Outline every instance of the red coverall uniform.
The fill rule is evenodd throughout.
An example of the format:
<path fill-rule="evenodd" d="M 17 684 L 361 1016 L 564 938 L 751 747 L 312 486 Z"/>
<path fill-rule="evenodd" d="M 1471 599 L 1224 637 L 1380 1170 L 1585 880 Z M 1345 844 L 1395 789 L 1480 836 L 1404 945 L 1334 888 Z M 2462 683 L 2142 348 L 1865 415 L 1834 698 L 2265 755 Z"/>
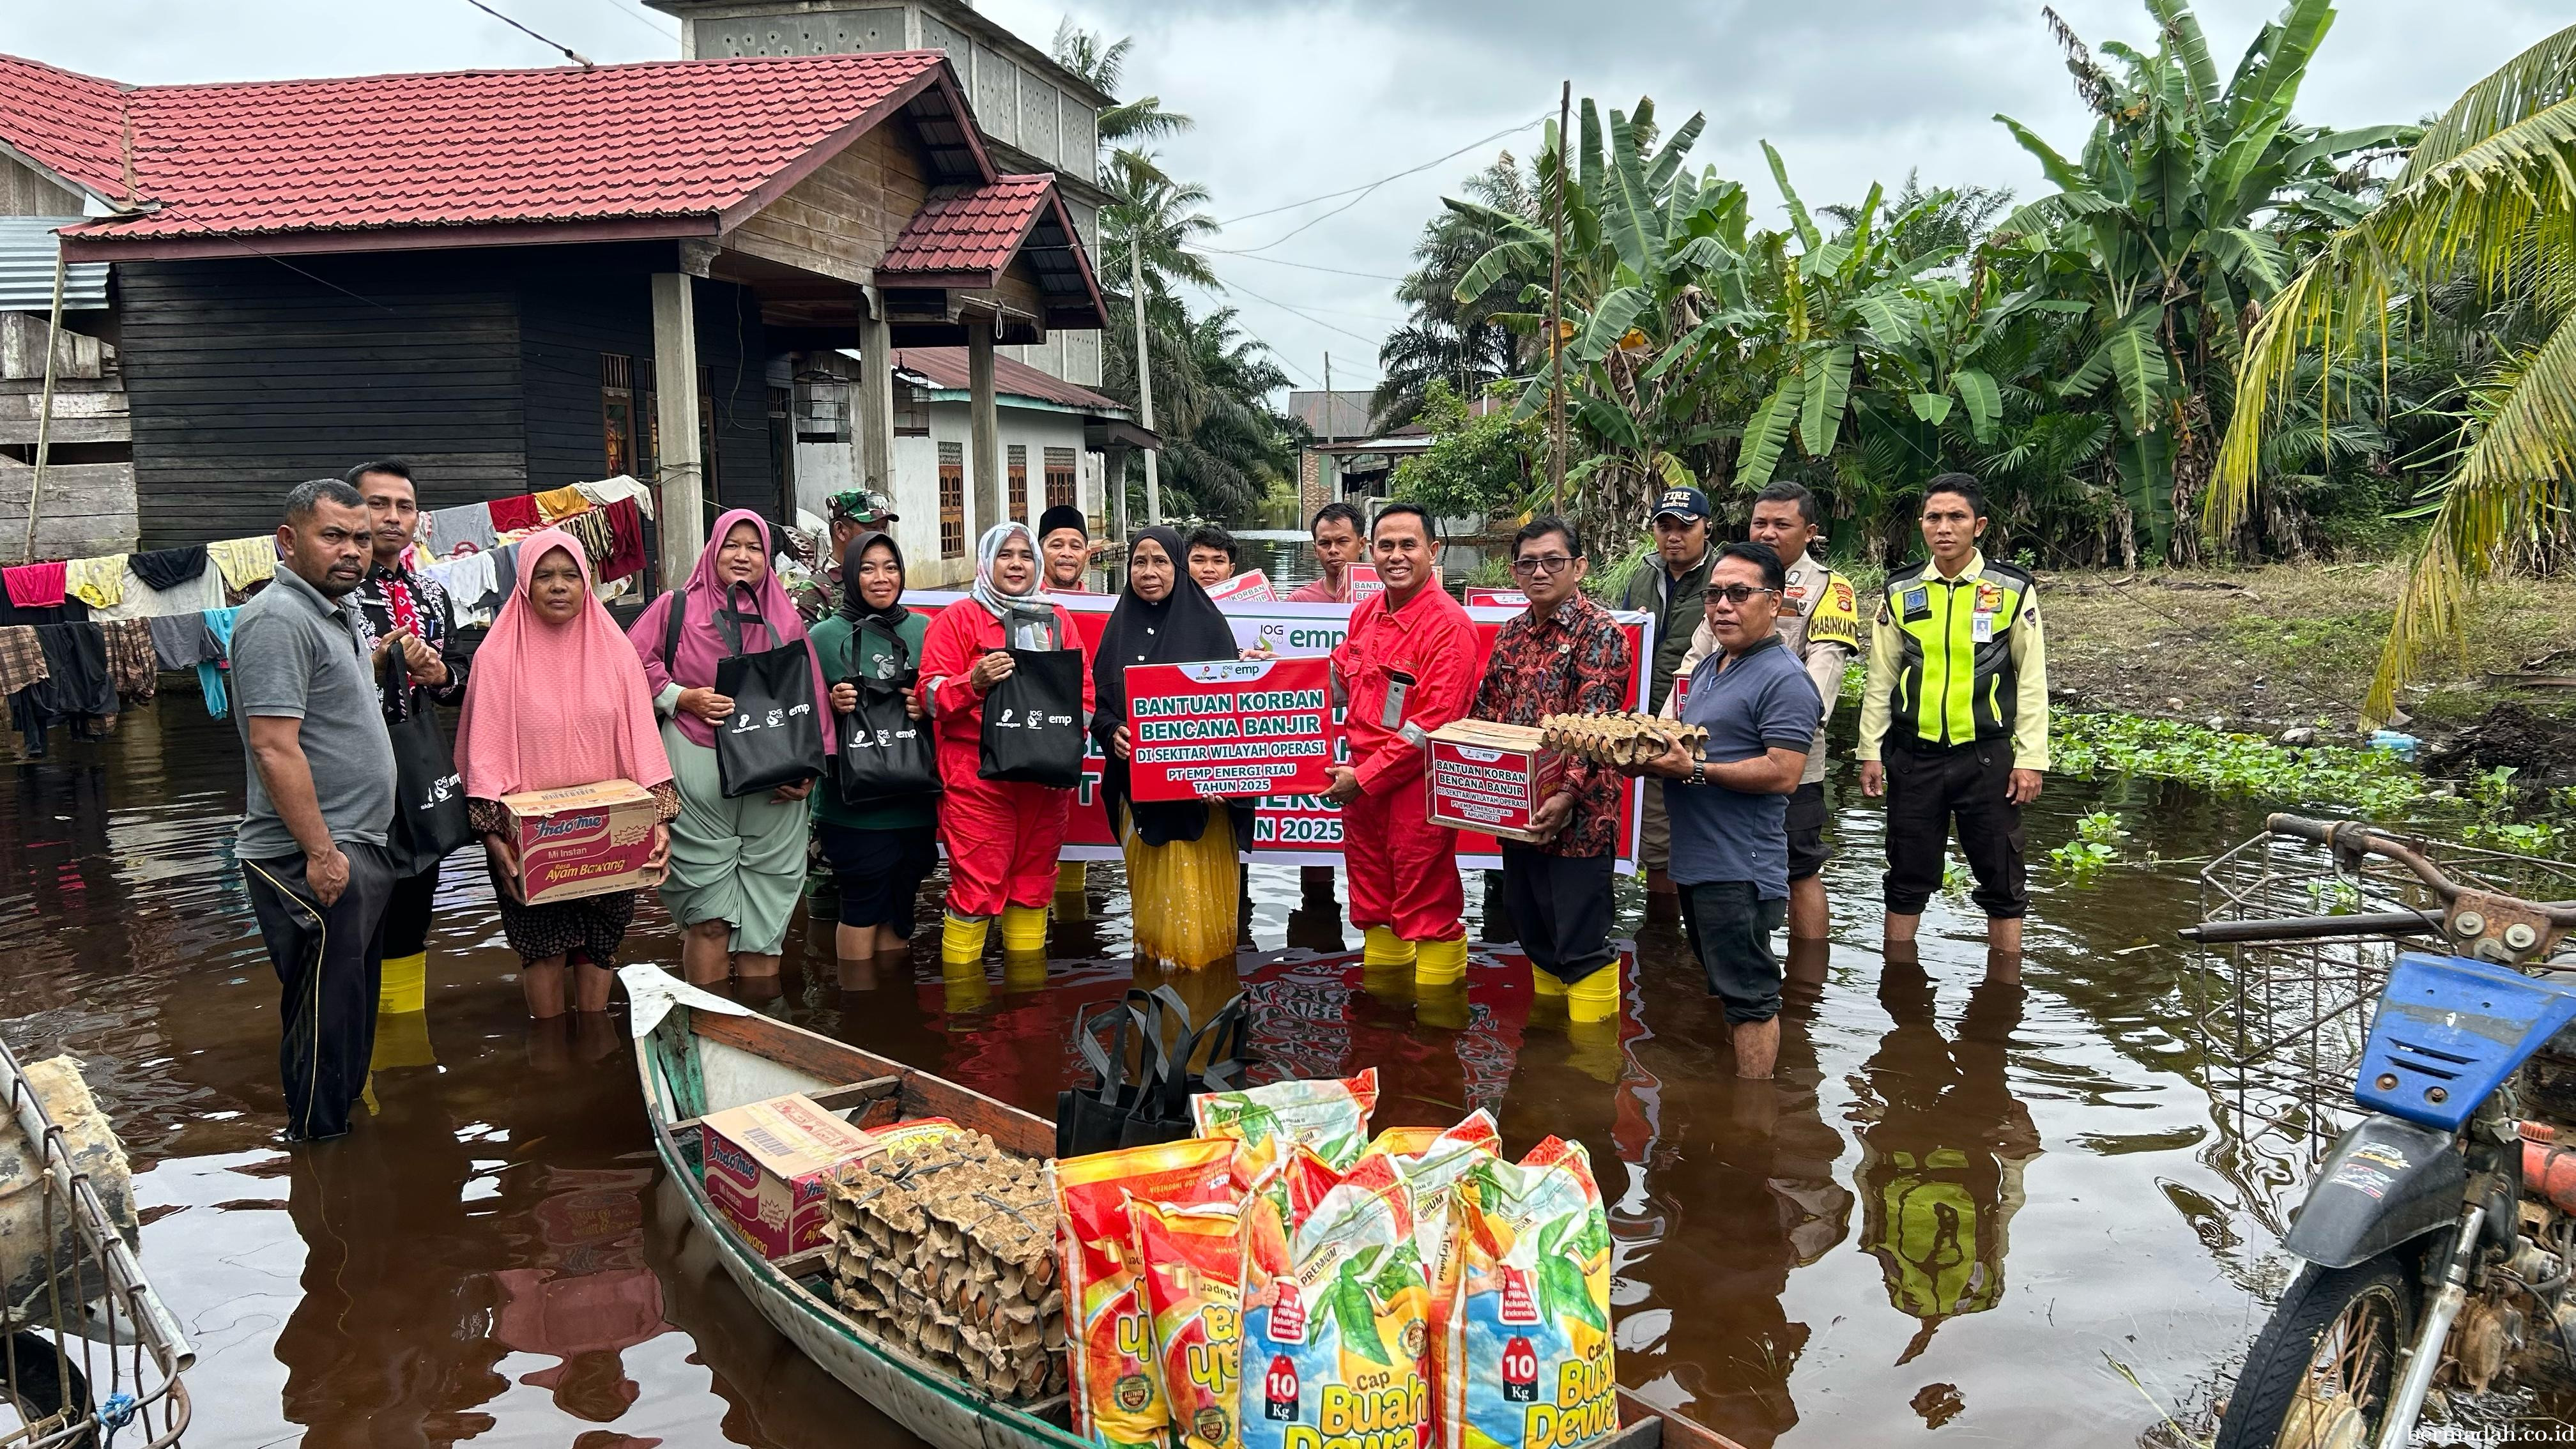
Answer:
<path fill-rule="evenodd" d="M 971 596 L 947 607 L 929 624 L 920 656 L 920 697 L 934 721 L 935 749 L 945 791 L 939 809 L 939 834 L 949 858 L 951 881 L 945 898 L 948 911 L 964 919 L 998 916 L 1006 905 L 1045 908 L 1055 896 L 1059 857 L 1074 791 L 1020 782 L 992 782 L 979 778 L 983 698 L 967 676 L 985 653 L 1007 647 L 1003 624 Z M 1083 639 L 1070 615 L 1059 606 L 1055 611 L 1064 646 L 1083 651 Z M 1082 705 L 1086 717 L 1096 705 L 1088 662 L 1082 669 Z"/>
<path fill-rule="evenodd" d="M 1345 734 L 1362 793 L 1343 807 L 1343 847 L 1349 882 L 1351 922 L 1360 929 L 1383 925 L 1406 941 L 1451 940 L 1463 935 L 1463 887 L 1455 862 L 1457 831 L 1428 823 L 1423 751 L 1403 738 L 1396 727 L 1408 720 L 1428 732 L 1467 715 L 1483 662 L 1474 625 L 1461 605 L 1436 583 L 1427 583 L 1399 609 L 1389 610 L 1389 595 L 1368 597 L 1354 608 L 1347 638 L 1330 656 L 1347 698 Z M 1389 694 L 1397 674 L 1408 676 L 1397 717 L 1388 719 Z"/>

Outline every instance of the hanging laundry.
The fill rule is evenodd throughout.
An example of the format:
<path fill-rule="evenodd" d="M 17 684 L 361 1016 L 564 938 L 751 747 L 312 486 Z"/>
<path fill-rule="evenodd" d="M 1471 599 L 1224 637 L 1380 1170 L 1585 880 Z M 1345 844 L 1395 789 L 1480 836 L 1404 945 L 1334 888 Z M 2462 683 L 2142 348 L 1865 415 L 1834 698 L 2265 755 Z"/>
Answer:
<path fill-rule="evenodd" d="M 497 541 L 493 518 L 489 505 L 480 502 L 469 505 L 432 511 L 428 518 L 430 552 L 441 558 L 487 550 L 495 546 Z"/>
<path fill-rule="evenodd" d="M 518 495 L 512 497 L 492 500 L 487 506 L 497 535 L 533 529 L 541 525 L 540 511 L 536 499 L 528 495 Z"/>
<path fill-rule="evenodd" d="M 552 523 L 587 511 L 594 505 L 577 484 L 536 493 L 534 499 L 544 521 Z"/>
<path fill-rule="evenodd" d="M 628 475 L 619 475 L 608 479 L 574 485 L 595 504 L 604 507 L 621 500 L 634 501 L 648 520 L 655 515 L 651 490 Z"/>
<path fill-rule="evenodd" d="M 122 702 L 137 703 L 150 700 L 157 690 L 158 668 L 149 621 L 140 618 L 116 620 L 93 626 L 99 628 L 103 637 L 107 673 L 114 693 Z"/>
<path fill-rule="evenodd" d="M 201 567 L 192 577 L 166 588 L 154 587 L 132 563 L 143 555 L 129 557 L 120 601 L 112 607 L 96 610 L 92 617 L 98 621 L 136 620 L 179 615 L 194 616 L 207 608 L 224 606 L 225 592 L 219 570 L 203 567 L 206 552 L 202 545 L 196 549 Z"/>
<path fill-rule="evenodd" d="M 580 542 L 589 559 L 606 560 L 614 550 L 614 533 L 607 511 L 595 509 L 560 521 L 557 526 Z M 605 580 L 606 574 L 603 566 L 599 576 Z"/>
<path fill-rule="evenodd" d="M 477 616 L 488 622 L 493 619 L 508 596 L 517 587 L 516 556 L 520 545 L 514 543 L 503 545 L 483 557 L 490 559 L 491 576 L 486 592 L 474 601 L 473 608 Z"/>
<path fill-rule="evenodd" d="M 39 637 L 32 626 L 0 626 L 0 695 L 13 695 L 21 690 L 42 682 L 49 676 Z"/>
<path fill-rule="evenodd" d="M 209 561 L 208 549 L 205 544 L 130 554 L 126 565 L 148 588 L 158 591 L 169 591 L 196 580 L 204 574 Z"/>
<path fill-rule="evenodd" d="M 149 617 L 144 621 L 149 629 L 158 667 L 165 671 L 181 671 L 193 669 L 211 656 L 211 641 L 207 638 L 202 611 L 187 614 Z"/>
<path fill-rule="evenodd" d="M 607 504 L 605 508 L 613 543 L 598 571 L 603 582 L 614 582 L 639 572 L 645 567 L 646 559 L 642 511 L 634 499 L 622 498 Z"/>
<path fill-rule="evenodd" d="M 0 571 L 0 585 L 4 585 L 9 602 L 15 607 L 27 609 L 43 609 L 59 607 L 66 599 L 67 564 L 58 560 L 10 567 Z"/>
<path fill-rule="evenodd" d="M 107 673 L 104 635 L 97 624 L 85 622 L 36 627 L 47 670 L 46 679 L 11 696 L 10 709 L 29 758 L 45 758 L 50 729 L 57 724 L 67 725 L 75 738 L 92 740 L 103 738 L 117 711 L 117 701 Z"/>
<path fill-rule="evenodd" d="M 254 584 L 273 577 L 277 562 L 276 545 L 272 536 L 261 535 L 250 537 L 219 541 L 207 545 L 209 553 L 221 572 L 225 584 L 232 590 L 245 591 Z"/>
<path fill-rule="evenodd" d="M 120 555 L 72 560 L 67 565 L 66 590 L 69 596 L 79 598 L 94 608 L 105 609 L 115 607 L 122 600 L 127 555 Z"/>
<path fill-rule="evenodd" d="M 494 560 L 498 551 L 472 553 L 435 563 L 423 571 L 444 589 L 450 601 L 459 627 L 489 627 L 493 619 L 476 611 L 480 601 L 495 590 Z"/>
<path fill-rule="evenodd" d="M 202 645 L 204 656 L 197 665 L 200 686 L 210 715 L 219 719 L 228 713 L 228 697 L 224 681 L 229 665 L 229 650 L 239 608 L 228 607 L 207 611 L 203 616 L 204 639 Z"/>

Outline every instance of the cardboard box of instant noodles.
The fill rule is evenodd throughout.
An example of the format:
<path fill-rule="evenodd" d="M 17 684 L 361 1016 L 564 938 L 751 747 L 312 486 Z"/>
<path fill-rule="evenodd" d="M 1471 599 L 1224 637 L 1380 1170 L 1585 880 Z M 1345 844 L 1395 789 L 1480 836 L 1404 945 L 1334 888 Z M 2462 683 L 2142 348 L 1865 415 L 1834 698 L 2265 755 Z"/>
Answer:
<path fill-rule="evenodd" d="M 652 854 L 656 807 L 650 792 L 622 778 L 589 785 L 503 796 L 499 802 L 511 814 L 521 887 L 526 902 L 534 906 L 647 886 L 646 862 Z"/>

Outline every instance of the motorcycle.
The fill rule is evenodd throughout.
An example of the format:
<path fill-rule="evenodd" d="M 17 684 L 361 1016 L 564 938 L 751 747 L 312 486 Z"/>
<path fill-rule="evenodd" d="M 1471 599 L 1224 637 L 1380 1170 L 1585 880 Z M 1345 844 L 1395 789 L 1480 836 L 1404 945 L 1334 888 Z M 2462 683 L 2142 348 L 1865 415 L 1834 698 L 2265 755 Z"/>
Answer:
<path fill-rule="evenodd" d="M 2215 1074 L 2239 1101 L 2268 1098 L 2285 1109 L 2267 1120 L 2311 1131 L 2359 1111 L 2318 1164 L 2283 1246 L 2304 1263 L 2252 1348 L 2223 1413 L 2214 1449 L 2406 1445 L 2439 1373 L 2456 1389 L 2481 1394 L 2527 1350 L 2547 1348 L 2575 1364 L 2576 1176 L 2576 1031 L 2576 954 L 2561 954 L 2576 926 L 2576 900 L 2536 901 L 2508 892 L 2576 886 L 2576 870 L 2485 852 L 2455 851 L 2364 825 L 2273 815 L 2263 836 L 2220 857 L 2205 875 L 2213 900 L 2187 938 L 2228 952 L 2236 967 L 2220 1008 L 2206 1015 Z"/>

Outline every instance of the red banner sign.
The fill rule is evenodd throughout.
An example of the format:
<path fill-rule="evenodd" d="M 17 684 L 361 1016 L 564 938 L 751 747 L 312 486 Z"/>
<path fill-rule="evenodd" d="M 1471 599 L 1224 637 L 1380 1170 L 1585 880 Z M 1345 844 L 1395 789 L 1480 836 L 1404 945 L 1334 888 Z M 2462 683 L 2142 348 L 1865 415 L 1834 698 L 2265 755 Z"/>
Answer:
<path fill-rule="evenodd" d="M 1206 590 L 1211 599 L 1219 601 L 1271 601 L 1274 597 L 1273 589 L 1264 571 L 1256 569 L 1233 575 Z"/>
<path fill-rule="evenodd" d="M 1470 587 L 1464 590 L 1464 603 L 1470 607 L 1484 606 L 1522 609 L 1527 607 L 1529 601 L 1524 591 Z"/>
<path fill-rule="evenodd" d="M 1131 790 L 1139 802 L 1312 793 L 1326 787 L 1337 740 L 1331 701 L 1329 661 L 1320 658 L 1128 666 Z"/>

